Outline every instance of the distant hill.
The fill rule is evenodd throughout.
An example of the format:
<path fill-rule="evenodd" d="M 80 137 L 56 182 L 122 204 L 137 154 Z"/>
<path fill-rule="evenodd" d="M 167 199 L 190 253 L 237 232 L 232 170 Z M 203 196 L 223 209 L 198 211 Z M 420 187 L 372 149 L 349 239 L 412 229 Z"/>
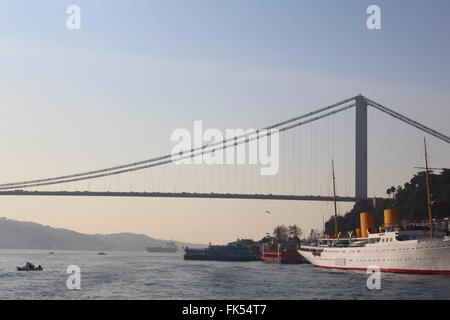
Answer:
<path fill-rule="evenodd" d="M 32 222 L 23 222 L 0 217 L 0 248 L 17 249 L 37 249 L 60 250 L 85 250 L 108 251 L 145 251 L 147 246 L 164 246 L 167 241 L 152 238 L 148 236 L 140 234 L 127 233 L 109 234 L 105 235 L 101 234 L 84 234 L 65 229 L 46 226 Z M 179 246 L 202 247 L 202 245 L 173 241 Z"/>

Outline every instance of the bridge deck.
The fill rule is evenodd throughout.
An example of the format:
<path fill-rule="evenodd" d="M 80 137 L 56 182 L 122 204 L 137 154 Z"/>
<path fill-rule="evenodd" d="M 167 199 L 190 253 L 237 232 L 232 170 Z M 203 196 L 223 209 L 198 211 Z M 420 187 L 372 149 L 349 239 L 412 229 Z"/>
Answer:
<path fill-rule="evenodd" d="M 31 191 L 16 190 L 12 191 L 0 191 L 0 196 L 81 196 L 104 197 L 151 197 L 174 198 L 202 198 L 225 199 L 245 199 L 268 200 L 288 200 L 311 201 L 333 201 L 333 197 L 331 196 L 296 195 L 284 195 L 262 194 L 237 194 L 205 193 L 179 193 L 157 192 L 101 192 L 79 191 Z M 336 200 L 342 202 L 355 202 L 355 197 L 337 197 Z"/>

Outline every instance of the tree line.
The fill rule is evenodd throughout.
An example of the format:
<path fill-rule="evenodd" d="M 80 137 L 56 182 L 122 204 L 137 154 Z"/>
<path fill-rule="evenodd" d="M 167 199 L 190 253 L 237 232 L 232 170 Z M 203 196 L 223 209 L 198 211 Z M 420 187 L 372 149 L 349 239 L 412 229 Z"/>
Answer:
<path fill-rule="evenodd" d="M 359 214 L 362 212 L 374 212 L 375 221 L 375 225 L 379 226 L 383 225 L 384 215 L 383 213 L 385 209 L 398 209 L 400 221 L 417 222 L 426 221 L 428 217 L 427 198 L 425 178 L 425 170 L 416 174 L 407 182 L 402 185 L 389 187 L 386 191 L 388 198 L 374 203 L 374 201 L 368 200 L 359 201 L 354 205 L 353 209 L 343 215 L 338 215 L 339 232 L 353 231 L 360 227 L 360 219 Z M 450 217 L 450 169 L 444 169 L 438 174 L 430 171 L 430 189 L 433 218 L 440 219 Z M 325 224 L 325 232 L 328 234 L 334 234 L 334 215 Z"/>
<path fill-rule="evenodd" d="M 272 233 L 273 234 L 267 233 L 266 232 L 266 236 L 261 239 L 260 242 L 263 243 L 275 242 L 276 243 L 283 243 L 291 241 L 299 241 L 303 233 L 301 229 L 301 228 L 294 224 L 289 226 L 280 225 L 276 227 L 275 228 Z"/>

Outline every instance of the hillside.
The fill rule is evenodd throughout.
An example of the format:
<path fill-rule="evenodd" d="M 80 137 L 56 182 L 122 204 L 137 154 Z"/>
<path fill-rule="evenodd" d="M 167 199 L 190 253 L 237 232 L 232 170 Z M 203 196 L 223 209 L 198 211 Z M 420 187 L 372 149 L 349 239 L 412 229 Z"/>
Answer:
<path fill-rule="evenodd" d="M 21 249 L 38 249 L 61 250 L 76 250 L 131 251 L 145 251 L 147 246 L 154 246 L 165 245 L 166 241 L 152 238 L 145 235 L 129 233 L 107 234 L 109 235 L 95 234 L 84 234 L 65 229 L 51 227 L 31 222 L 25 222 L 17 221 L 5 218 L 0 218 L 0 248 Z M 186 243 L 176 242 L 178 246 L 185 246 L 196 247 L 201 245 Z"/>
<path fill-rule="evenodd" d="M 399 210 L 399 217 L 401 221 L 416 222 L 424 221 L 428 219 L 428 213 L 426 195 L 425 172 L 420 172 L 413 176 L 410 181 L 396 187 L 392 186 L 385 191 L 390 198 L 383 201 L 377 204 L 377 208 L 373 208 L 372 201 L 367 200 L 356 203 L 353 209 L 342 216 L 338 217 L 339 230 L 343 232 L 350 231 L 359 228 L 360 220 L 359 216 L 360 212 L 373 211 L 375 215 L 375 225 L 380 227 L 383 223 L 383 213 L 384 209 L 394 208 Z M 445 169 L 440 174 L 430 173 L 430 186 L 432 197 L 433 218 L 440 219 L 450 217 L 450 169 Z M 334 219 L 333 217 L 325 223 L 325 231 L 328 235 L 334 233 Z"/>

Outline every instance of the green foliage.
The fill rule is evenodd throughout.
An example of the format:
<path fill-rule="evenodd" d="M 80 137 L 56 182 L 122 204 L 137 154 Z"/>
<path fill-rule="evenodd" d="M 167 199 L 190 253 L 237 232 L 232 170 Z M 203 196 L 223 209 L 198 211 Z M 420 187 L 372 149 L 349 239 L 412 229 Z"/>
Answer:
<path fill-rule="evenodd" d="M 279 226 L 278 226 L 274 229 L 273 234 L 274 237 L 276 242 L 279 243 L 285 242 L 287 241 L 289 237 L 289 233 L 288 228 L 283 225 Z"/>
<path fill-rule="evenodd" d="M 356 203 L 352 210 L 348 212 L 343 216 L 338 216 L 339 229 L 341 232 L 352 231 L 360 227 L 360 221 L 359 214 L 362 212 L 373 211 L 375 218 L 375 224 L 377 227 L 382 225 L 384 219 L 383 210 L 393 208 L 398 209 L 400 220 L 406 220 L 410 222 L 424 221 L 428 219 L 427 201 L 425 179 L 425 172 L 420 172 L 402 186 L 388 188 L 386 193 L 391 197 L 377 204 L 377 208 L 374 208 L 370 200 L 364 200 Z M 433 218 L 440 219 L 450 216 L 450 169 L 445 169 L 439 174 L 430 173 L 430 185 L 433 214 Z M 328 235 L 334 233 L 334 217 L 332 217 L 325 223 L 325 231 Z"/>
<path fill-rule="evenodd" d="M 272 236 L 268 233 L 267 232 L 266 236 L 259 241 L 261 243 L 269 243 L 273 242 L 278 243 L 295 242 L 298 243 L 300 242 L 300 238 L 303 233 L 301 229 L 301 228 L 294 224 L 294 225 L 289 226 L 287 227 L 283 225 L 280 226 L 280 225 L 275 228 L 273 232 L 273 236 Z"/>

